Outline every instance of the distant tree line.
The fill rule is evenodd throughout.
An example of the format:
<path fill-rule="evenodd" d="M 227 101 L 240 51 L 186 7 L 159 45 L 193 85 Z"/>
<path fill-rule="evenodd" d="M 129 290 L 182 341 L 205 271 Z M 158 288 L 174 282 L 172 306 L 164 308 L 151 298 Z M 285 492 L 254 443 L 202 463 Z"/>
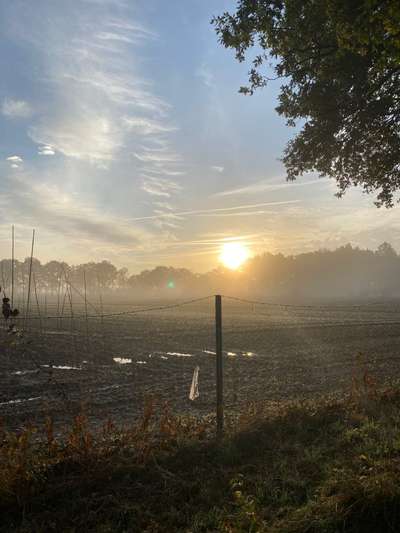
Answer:
<path fill-rule="evenodd" d="M 34 258 L 32 268 L 34 282 L 38 290 L 53 293 L 57 293 L 60 283 L 67 281 L 77 287 L 82 289 L 85 283 L 88 291 L 103 289 L 103 290 L 126 286 L 129 277 L 127 268 L 117 269 L 110 261 L 93 262 L 77 265 L 70 265 L 65 262 L 53 260 L 43 264 L 38 259 Z M 14 260 L 14 286 L 20 289 L 28 284 L 30 265 L 30 258 L 28 257 L 23 261 Z M 4 259 L 0 261 L 0 284 L 4 287 L 10 287 L 11 283 L 12 263 L 11 259 Z"/>
<path fill-rule="evenodd" d="M 33 282 L 37 291 L 55 294 L 66 281 L 81 291 L 86 281 L 87 292 L 95 293 L 109 291 L 153 297 L 196 295 L 221 292 L 228 294 L 249 294 L 267 298 L 284 298 L 294 300 L 306 298 L 386 298 L 400 296 L 400 257 L 391 245 L 385 242 L 374 251 L 346 245 L 331 251 L 326 249 L 294 255 L 266 253 L 251 258 L 240 271 L 232 271 L 219 267 L 207 273 L 197 274 L 187 269 L 161 266 L 131 276 L 126 268 L 117 269 L 110 261 L 93 262 L 77 265 L 72 265 L 54 260 L 43 264 L 37 259 L 33 259 Z M 30 258 L 21 261 L 14 261 L 14 281 L 16 293 L 27 291 Z M 2 259 L 0 263 L 0 285 L 9 293 L 11 285 L 11 259 Z"/>

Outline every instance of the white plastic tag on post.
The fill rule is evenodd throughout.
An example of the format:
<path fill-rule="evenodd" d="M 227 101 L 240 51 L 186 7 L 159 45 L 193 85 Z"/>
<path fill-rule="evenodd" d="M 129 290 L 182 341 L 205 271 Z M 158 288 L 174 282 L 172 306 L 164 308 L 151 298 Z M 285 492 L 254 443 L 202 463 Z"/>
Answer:
<path fill-rule="evenodd" d="M 199 397 L 199 390 L 198 386 L 199 370 L 200 370 L 199 366 L 196 366 L 194 370 L 191 386 L 189 395 L 189 399 L 193 401 L 197 398 Z"/>

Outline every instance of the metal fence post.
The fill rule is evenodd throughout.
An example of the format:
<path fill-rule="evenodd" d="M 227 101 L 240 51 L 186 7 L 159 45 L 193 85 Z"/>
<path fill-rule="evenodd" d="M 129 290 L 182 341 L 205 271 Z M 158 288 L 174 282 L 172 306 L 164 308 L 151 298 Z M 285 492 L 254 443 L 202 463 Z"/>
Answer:
<path fill-rule="evenodd" d="M 216 404 L 217 437 L 222 438 L 224 421 L 223 404 L 223 365 L 222 342 L 222 300 L 221 295 L 215 295 L 215 314 L 216 336 Z"/>

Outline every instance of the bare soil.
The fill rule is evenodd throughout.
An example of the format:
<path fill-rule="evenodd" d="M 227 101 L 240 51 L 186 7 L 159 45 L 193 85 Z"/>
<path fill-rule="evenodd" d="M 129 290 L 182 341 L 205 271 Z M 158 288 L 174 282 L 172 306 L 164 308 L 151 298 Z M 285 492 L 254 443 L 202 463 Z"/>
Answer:
<path fill-rule="evenodd" d="M 60 429 L 75 415 L 83 410 L 93 424 L 100 424 L 110 418 L 119 423 L 130 423 L 141 413 L 146 399 L 153 396 L 163 405 L 166 401 L 175 412 L 203 416 L 215 411 L 215 339 L 213 305 L 211 301 L 177 308 L 85 320 L 81 307 L 74 309 L 74 318 L 41 318 L 33 314 L 23 330 L 23 318 L 16 323 L 18 333 L 8 333 L 5 324 L 0 331 L 0 417 L 7 428 L 18 429 L 29 423 L 41 424 L 46 416 L 52 416 Z M 381 304 L 324 308 L 292 308 L 255 306 L 232 302 L 223 302 L 224 393 L 226 408 L 235 410 L 243 403 L 263 399 L 275 401 L 315 396 L 321 394 L 350 392 L 354 378 L 362 383 L 367 371 L 370 383 L 393 385 L 400 376 L 400 307 L 393 304 Z M 189 391 L 195 366 L 199 366 L 199 398 L 194 401 L 189 400 Z M 120 311 L 117 306 L 105 307 L 104 313 Z M 125 312 L 134 309 L 123 306 L 120 310 Z"/>

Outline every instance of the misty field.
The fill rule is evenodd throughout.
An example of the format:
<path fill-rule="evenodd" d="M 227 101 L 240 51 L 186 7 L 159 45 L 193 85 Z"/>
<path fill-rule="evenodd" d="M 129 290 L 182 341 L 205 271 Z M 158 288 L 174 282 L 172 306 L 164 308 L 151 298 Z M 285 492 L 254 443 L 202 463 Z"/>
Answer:
<path fill-rule="evenodd" d="M 0 417 L 7 428 L 16 429 L 29 422 L 41 424 L 46 416 L 51 416 L 60 428 L 82 410 L 93 425 L 111 419 L 120 423 L 129 423 L 142 412 L 144 403 L 150 398 L 163 405 L 167 402 L 172 411 L 201 416 L 213 413 L 215 404 L 215 335 L 213 299 L 175 307 L 169 307 L 168 302 L 148 303 L 142 306 L 104 303 L 100 318 L 98 306 L 89 307 L 87 320 L 83 304 L 63 309 L 63 318 L 52 318 L 60 315 L 60 308 L 54 302 L 45 309 L 37 309 L 33 306 L 25 331 L 10 334 L 3 325 L 0 335 Z M 360 387 L 390 386 L 397 382 L 400 371 L 400 303 L 289 307 L 256 305 L 223 299 L 224 396 L 226 408 L 233 412 L 249 402 L 260 400 L 272 401 L 313 397 L 323 394 L 350 393 Z M 199 367 L 199 397 L 193 401 L 188 398 L 195 366 Z M 24 320 L 20 318 L 16 327 L 21 331 Z"/>

